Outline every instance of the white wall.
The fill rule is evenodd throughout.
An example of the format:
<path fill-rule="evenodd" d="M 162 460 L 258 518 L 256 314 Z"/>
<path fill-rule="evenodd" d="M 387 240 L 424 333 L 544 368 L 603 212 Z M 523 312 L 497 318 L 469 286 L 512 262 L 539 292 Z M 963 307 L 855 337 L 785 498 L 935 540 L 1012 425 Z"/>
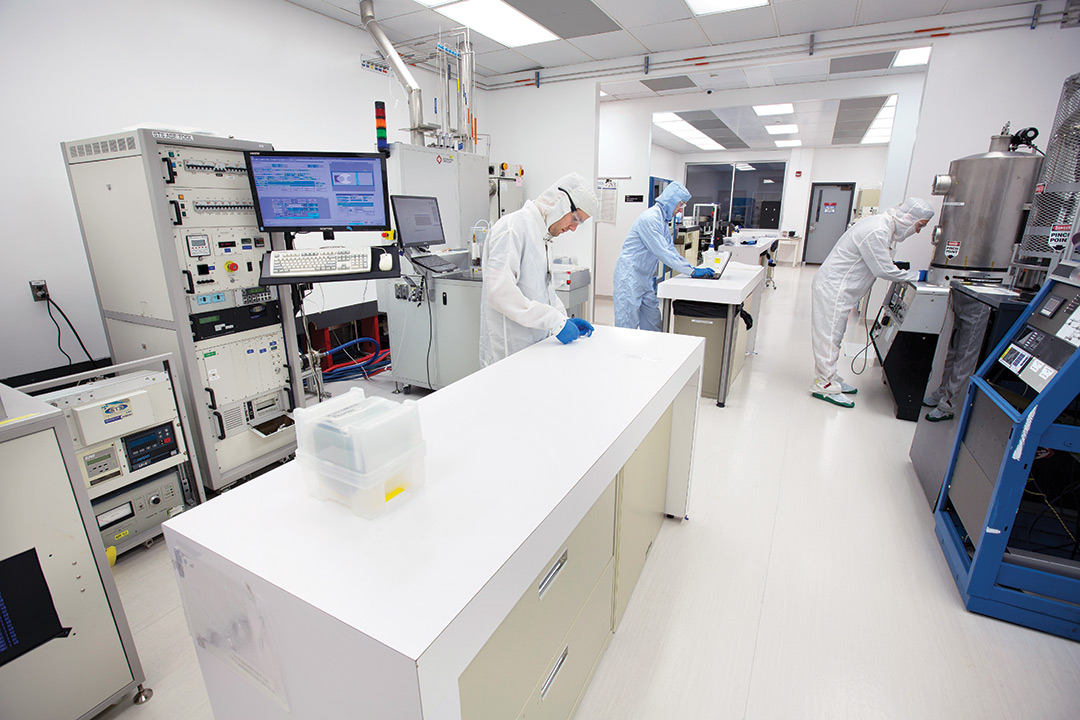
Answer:
<path fill-rule="evenodd" d="M 478 93 L 476 104 L 480 133 L 491 132 L 490 158 L 493 163 L 521 164 L 524 169 L 524 197 L 532 200 L 567 173 L 576 172 L 592 184 L 596 180 L 598 90 L 595 81 L 583 81 L 555 84 L 527 85 L 514 89 Z M 575 257 L 579 264 L 592 267 L 595 221 L 590 220 L 576 230 L 554 239 L 553 248 L 556 255 Z"/>
<path fill-rule="evenodd" d="M 653 143 L 650 150 L 650 171 L 653 176 L 685 183 L 684 169 L 685 163 L 681 158 L 679 154 Z"/>
<path fill-rule="evenodd" d="M 55 300 L 64 308 L 95 358 L 109 354 L 93 290 L 59 143 L 151 122 L 205 129 L 219 134 L 270 142 L 280 149 L 367 151 L 374 150 L 374 100 L 386 101 L 390 140 L 407 141 L 408 112 L 403 91 L 394 79 L 360 69 L 360 54 L 373 55 L 374 45 L 366 33 L 286 2 L 258 0 L 174 0 L 168 3 L 133 0 L 57 1 L 4 0 L 0 6 L 0 91 L 6 162 L 0 168 L 0 212 L 7 237 L 0 258 L 0 302 L 6 310 L 0 318 L 0 378 L 67 364 L 56 348 L 56 332 L 47 315 L 45 303 L 33 303 L 26 281 L 44 277 Z M 426 116 L 430 121 L 433 75 L 413 70 L 425 90 Z M 62 344 L 76 362 L 86 359 L 65 326 Z"/>

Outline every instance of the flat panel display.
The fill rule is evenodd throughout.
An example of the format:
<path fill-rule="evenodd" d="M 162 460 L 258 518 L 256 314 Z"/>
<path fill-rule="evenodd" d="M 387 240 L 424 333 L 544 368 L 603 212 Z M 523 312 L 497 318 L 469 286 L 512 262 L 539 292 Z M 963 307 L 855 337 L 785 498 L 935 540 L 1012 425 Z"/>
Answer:
<path fill-rule="evenodd" d="M 323 153 L 311 152 L 251 151 L 245 153 L 259 229 L 263 231 L 301 232 L 314 231 L 381 231 L 390 229 L 386 167 L 384 155 L 376 153 Z"/>
<path fill-rule="evenodd" d="M 436 197 L 395 195 L 391 198 L 398 237 L 402 247 L 423 247 L 441 244 L 446 242 Z"/>

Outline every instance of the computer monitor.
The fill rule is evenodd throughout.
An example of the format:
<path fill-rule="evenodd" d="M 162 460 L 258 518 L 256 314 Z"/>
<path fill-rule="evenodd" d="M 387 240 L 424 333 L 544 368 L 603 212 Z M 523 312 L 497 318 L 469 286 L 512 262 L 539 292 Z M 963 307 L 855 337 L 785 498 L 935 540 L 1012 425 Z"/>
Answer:
<path fill-rule="evenodd" d="M 391 200 L 398 237 L 402 247 L 421 247 L 442 244 L 446 242 L 436 197 L 393 195 Z"/>
<path fill-rule="evenodd" d="M 263 232 L 354 231 L 381 231 L 390 229 L 386 167 L 384 155 L 376 153 L 333 153 L 311 152 L 250 151 L 245 154 L 258 225 Z"/>

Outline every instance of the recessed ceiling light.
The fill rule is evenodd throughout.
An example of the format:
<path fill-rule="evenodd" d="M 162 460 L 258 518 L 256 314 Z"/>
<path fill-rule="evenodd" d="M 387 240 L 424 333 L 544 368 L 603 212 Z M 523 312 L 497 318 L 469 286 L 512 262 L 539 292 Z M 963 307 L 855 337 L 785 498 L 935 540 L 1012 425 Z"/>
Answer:
<path fill-rule="evenodd" d="M 690 141 L 697 147 L 704 150 L 723 150 L 726 148 L 714 140 L 706 137 L 704 140 Z"/>
<path fill-rule="evenodd" d="M 793 113 L 794 109 L 792 103 L 782 103 L 778 104 L 752 106 L 755 112 L 759 116 L 763 116 L 787 114 Z"/>
<path fill-rule="evenodd" d="M 751 164 L 745 163 L 737 163 L 735 166 L 737 170 L 746 171 L 754 170 L 755 168 Z"/>
<path fill-rule="evenodd" d="M 763 184 L 774 184 L 774 180 L 766 178 L 767 179 L 763 179 Z"/>
<path fill-rule="evenodd" d="M 681 121 L 680 117 L 674 113 L 667 112 L 654 113 L 652 117 L 654 123 L 657 124 L 664 122 Z"/>
<path fill-rule="evenodd" d="M 428 7 L 435 7 L 457 1 L 455 0 L 415 0 L 419 3 Z"/>
<path fill-rule="evenodd" d="M 519 47 L 559 39 L 556 35 L 527 16 L 500 0 L 465 0 L 434 8 L 435 11 L 455 21 L 508 47 Z"/>
<path fill-rule="evenodd" d="M 778 140 L 774 141 L 777 147 L 798 147 L 802 145 L 802 141 L 799 139 L 791 139 L 787 140 Z"/>
<path fill-rule="evenodd" d="M 889 136 L 877 137 L 866 136 L 862 139 L 860 144 L 887 144 L 891 138 Z"/>
<path fill-rule="evenodd" d="M 767 132 L 772 135 L 785 134 L 793 134 L 798 132 L 798 126 L 795 124 L 788 124 L 784 125 L 776 125 L 766 126 Z"/>
<path fill-rule="evenodd" d="M 883 107 L 896 107 L 898 95 L 891 95 L 885 103 Z"/>
<path fill-rule="evenodd" d="M 919 48 L 910 48 L 899 51 L 892 64 L 892 67 L 901 67 L 923 65 L 927 64 L 931 53 L 931 47 L 923 47 Z"/>
<path fill-rule="evenodd" d="M 600 95 L 601 97 L 605 97 L 609 95 L 608 93 L 602 90 L 600 90 Z"/>
<path fill-rule="evenodd" d="M 755 7 L 765 6 L 769 0 L 685 0 L 695 15 L 703 15 L 717 13 L 727 12 Z"/>

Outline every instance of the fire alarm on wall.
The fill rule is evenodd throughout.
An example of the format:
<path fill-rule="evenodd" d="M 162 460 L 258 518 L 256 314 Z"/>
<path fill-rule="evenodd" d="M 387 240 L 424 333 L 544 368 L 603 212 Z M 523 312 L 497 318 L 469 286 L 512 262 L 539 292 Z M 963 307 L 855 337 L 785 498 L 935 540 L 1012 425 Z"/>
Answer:
<path fill-rule="evenodd" d="M 795 173 L 795 177 L 800 177 L 802 176 L 802 172 L 800 171 L 796 171 Z"/>

